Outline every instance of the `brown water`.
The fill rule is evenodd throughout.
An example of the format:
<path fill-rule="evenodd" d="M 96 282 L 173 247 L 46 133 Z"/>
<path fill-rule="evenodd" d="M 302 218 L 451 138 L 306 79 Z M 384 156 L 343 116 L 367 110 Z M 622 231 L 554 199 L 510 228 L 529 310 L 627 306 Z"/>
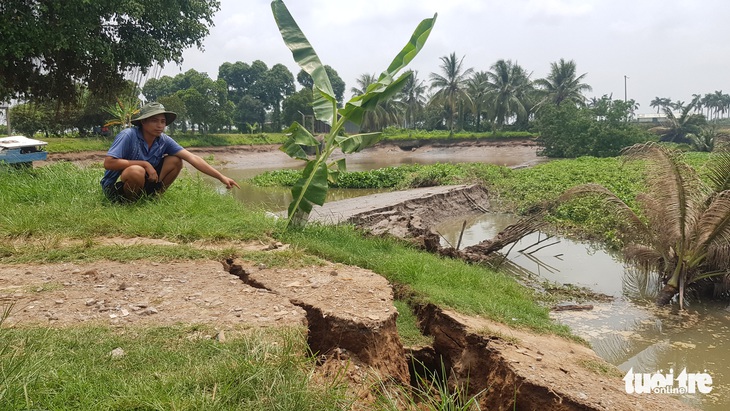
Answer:
<path fill-rule="evenodd" d="M 615 297 L 611 303 L 593 303 L 594 310 L 581 312 L 569 311 L 555 312 L 551 314 L 554 319 L 569 326 L 574 333 L 586 339 L 597 354 L 626 373 L 631 369 L 637 373 L 668 373 L 671 368 L 676 378 L 684 368 L 689 373 L 708 373 L 713 379 L 712 391 L 707 394 L 676 394 L 677 398 L 700 409 L 717 411 L 730 409 L 730 315 L 726 302 L 696 301 L 691 303 L 686 313 L 680 313 L 670 308 L 657 309 L 653 303 L 659 289 L 657 277 L 624 264 L 619 256 L 604 250 L 594 244 L 557 237 L 546 239 L 546 235 L 538 233 L 525 238 L 504 250 L 515 271 L 539 281 L 580 286 Z M 465 247 L 493 237 L 502 229 L 516 220 L 512 215 L 487 214 L 467 219 L 467 227 L 463 234 L 461 246 Z M 440 225 L 436 228 L 444 237 L 443 243 L 456 244 L 465 218 L 459 218 Z"/>
<path fill-rule="evenodd" d="M 518 167 L 539 163 L 547 160 L 536 156 L 535 146 L 513 145 L 493 146 L 481 145 L 443 147 L 435 146 L 424 146 L 413 149 L 403 150 L 395 146 L 386 145 L 365 150 L 346 156 L 347 171 L 363 171 L 399 165 L 414 164 L 457 163 L 471 162 L 501 165 L 509 167 Z M 256 153 L 217 154 L 216 158 L 227 162 L 217 169 L 241 184 L 241 190 L 234 190 L 234 194 L 241 202 L 255 206 L 261 206 L 270 211 L 285 210 L 292 198 L 288 188 L 261 188 L 246 183 L 247 180 L 266 171 L 282 169 L 303 169 L 304 162 L 291 159 L 284 153 L 276 150 L 270 152 Z M 371 194 L 387 190 L 331 189 L 328 194 L 327 202 Z M 344 156 L 337 153 L 330 158 L 332 162 Z M 214 179 L 207 179 L 214 184 L 218 184 Z"/>

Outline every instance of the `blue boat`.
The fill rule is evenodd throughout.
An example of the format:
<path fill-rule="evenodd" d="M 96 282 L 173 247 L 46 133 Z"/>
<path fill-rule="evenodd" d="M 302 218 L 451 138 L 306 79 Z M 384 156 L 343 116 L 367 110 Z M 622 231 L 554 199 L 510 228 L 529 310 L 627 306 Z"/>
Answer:
<path fill-rule="evenodd" d="M 23 166 L 31 166 L 33 161 L 39 161 L 46 160 L 47 154 L 44 147 L 49 143 L 38 140 L 32 139 L 22 136 L 11 136 L 9 137 L 0 138 L 0 163 L 4 163 Z"/>

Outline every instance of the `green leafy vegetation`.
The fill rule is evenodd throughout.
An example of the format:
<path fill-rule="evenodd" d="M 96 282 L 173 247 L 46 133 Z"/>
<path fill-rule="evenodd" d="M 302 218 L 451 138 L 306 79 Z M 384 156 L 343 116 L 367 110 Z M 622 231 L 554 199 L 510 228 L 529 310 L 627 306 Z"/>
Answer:
<path fill-rule="evenodd" d="M 625 102 L 604 97 L 590 107 L 580 107 L 573 104 L 547 105 L 541 109 L 538 115 L 536 127 L 540 135 L 537 141 L 541 148 L 541 154 L 549 157 L 572 158 L 583 156 L 608 157 L 617 156 L 623 148 L 638 143 L 642 143 L 656 138 L 633 123 L 629 122 L 633 107 L 633 101 Z"/>
<path fill-rule="evenodd" d="M 237 239 L 241 240 L 262 238 L 274 228 L 274 221 L 263 217 L 263 211 L 247 210 L 229 194 L 219 194 L 206 185 L 199 175 L 188 176 L 177 181 L 162 197 L 151 199 L 126 206 L 111 204 L 102 193 L 99 181 L 104 172 L 99 168 L 80 168 L 70 163 L 56 163 L 46 167 L 24 170 L 7 167 L 0 168 L 0 209 L 4 210 L 0 217 L 0 237 L 12 238 L 55 237 L 82 239 L 104 236 L 144 237 L 163 238 L 173 241 L 193 241 L 199 239 Z M 236 216 L 236 218 L 223 218 L 223 216 Z"/>
<path fill-rule="evenodd" d="M 480 163 L 460 164 L 439 163 L 430 165 L 421 165 L 417 164 L 382 168 L 373 170 L 340 172 L 337 182 L 333 182 L 330 186 L 341 188 L 394 188 L 401 189 L 426 186 L 443 185 L 482 181 L 490 182 L 508 175 L 513 170 L 503 167 Z M 261 187 L 284 186 L 292 186 L 301 176 L 301 171 L 295 170 L 276 170 L 262 173 L 252 178 L 250 182 Z"/>
<path fill-rule="evenodd" d="M 161 0 L 156 3 L 154 9 L 122 2 L 93 2 L 82 0 L 69 0 L 61 2 L 44 3 L 19 0 L 5 0 L 3 4 L 3 16 L 6 22 L 23 22 L 16 24 L 3 24 L 0 30 L 0 37 L 6 40 L 0 54 L 0 101 L 7 101 L 15 97 L 31 96 L 38 100 L 58 99 L 63 102 L 72 102 L 78 99 L 82 90 L 87 88 L 98 93 L 116 91 L 124 82 L 124 74 L 134 70 L 145 72 L 156 64 L 162 66 L 169 62 L 182 63 L 183 51 L 192 46 L 202 46 L 202 39 L 208 34 L 214 13 L 220 9 L 220 2 L 213 0 L 199 1 L 183 4 L 173 0 Z M 150 30 L 154 27 L 165 27 L 165 30 Z M 56 24 L 61 20 L 66 24 Z"/>
<path fill-rule="evenodd" d="M 420 51 L 427 39 L 436 20 L 436 16 L 430 19 L 424 19 L 418 26 L 408 42 L 384 72 L 360 94 L 350 99 L 342 109 L 338 109 L 338 102 L 326 69 L 282 1 L 273 1 L 271 5 L 273 13 L 285 44 L 290 49 L 297 64 L 310 75 L 313 85 L 313 109 L 315 118 L 330 126 L 330 130 L 320 143 L 304 126 L 295 121 L 287 131 L 289 138 L 282 148 L 289 156 L 307 162 L 301 177 L 292 188 L 293 199 L 288 208 L 288 227 L 306 224 L 313 205 L 324 205 L 328 188 L 328 180 L 336 181 L 339 173 L 345 170 L 345 159 L 328 164 L 328 159 L 335 149 L 340 149 L 346 154 L 357 152 L 374 144 L 381 138 L 380 133 L 358 134 L 351 136 L 345 136 L 341 134 L 347 121 L 360 125 L 366 113 L 375 110 L 380 102 L 397 93 L 412 73 L 398 74 Z M 302 146 L 315 148 L 316 153 L 313 159 L 308 158 Z"/>
<path fill-rule="evenodd" d="M 565 192 L 558 201 L 584 195 L 599 196 L 623 224 L 617 227 L 626 235 L 627 243 L 625 253 L 629 259 L 659 272 L 664 286 L 656 299 L 657 305 L 666 305 L 678 293 L 680 310 L 684 306 L 683 301 L 686 288 L 692 286 L 697 289 L 704 283 L 705 293 L 717 295 L 727 291 L 726 279 L 730 277 L 727 267 L 728 253 L 730 249 L 730 170 L 730 153 L 726 151 L 717 153 L 709 158 L 706 169 L 707 182 L 703 181 L 697 172 L 683 161 L 681 153 L 661 145 L 651 143 L 632 147 L 624 154 L 630 159 L 637 159 L 646 161 L 646 189 L 638 200 L 641 212 L 637 213 L 611 190 L 598 184 L 585 184 L 576 186 Z"/>
<path fill-rule="evenodd" d="M 454 141 L 449 139 L 483 139 L 502 140 L 515 139 L 536 138 L 537 134 L 526 131 L 515 131 L 483 132 L 457 131 L 450 135 L 448 131 L 440 130 L 405 129 L 389 127 L 383 130 L 383 140 L 414 140 L 418 139 L 429 140 L 439 140 Z"/>
<path fill-rule="evenodd" d="M 286 137 L 283 133 L 249 134 L 204 134 L 206 135 L 179 132 L 174 134 L 175 140 L 184 147 L 215 147 L 245 145 L 280 144 L 286 141 Z M 93 151 L 107 151 L 113 141 L 113 137 L 80 137 L 42 137 L 42 141 L 49 142 L 45 149 L 50 153 L 63 153 Z"/>

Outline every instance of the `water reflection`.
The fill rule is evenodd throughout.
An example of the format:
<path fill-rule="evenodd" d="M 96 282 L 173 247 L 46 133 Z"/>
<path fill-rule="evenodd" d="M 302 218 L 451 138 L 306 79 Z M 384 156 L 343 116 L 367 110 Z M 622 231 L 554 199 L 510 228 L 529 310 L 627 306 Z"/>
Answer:
<path fill-rule="evenodd" d="M 670 308 L 656 308 L 653 303 L 660 289 L 658 275 L 623 263 L 619 255 L 608 252 L 597 245 L 536 233 L 502 250 L 510 264 L 505 265 L 509 272 L 516 273 L 523 278 L 587 287 L 596 292 L 612 295 L 615 300 L 605 303 L 593 302 L 594 310 L 581 312 L 565 311 L 551 313 L 554 319 L 569 326 L 574 333 L 586 339 L 597 354 L 625 372 L 632 368 L 635 372 L 650 373 L 672 369 L 677 376 L 685 367 L 688 373 L 707 372 L 713 377 L 713 391 L 708 394 L 692 394 L 676 395 L 680 400 L 703 410 L 730 410 L 730 362 L 726 360 L 730 349 L 730 313 L 722 303 L 694 299 L 686 312 L 679 312 Z M 512 216 L 499 214 L 488 214 L 480 216 L 455 219 L 438 226 L 438 231 L 444 238 L 443 243 L 456 244 L 461 233 L 463 222 L 467 222 L 462 238 L 462 248 L 493 237 L 502 229 L 517 220 Z"/>

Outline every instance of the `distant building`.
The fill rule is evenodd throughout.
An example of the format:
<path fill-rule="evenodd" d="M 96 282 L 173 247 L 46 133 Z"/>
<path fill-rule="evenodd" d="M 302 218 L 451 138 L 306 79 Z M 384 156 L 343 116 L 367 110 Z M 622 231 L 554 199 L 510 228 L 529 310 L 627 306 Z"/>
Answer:
<path fill-rule="evenodd" d="M 637 114 L 634 122 L 643 123 L 652 123 L 659 124 L 664 122 L 667 120 L 667 116 L 664 114 Z"/>

